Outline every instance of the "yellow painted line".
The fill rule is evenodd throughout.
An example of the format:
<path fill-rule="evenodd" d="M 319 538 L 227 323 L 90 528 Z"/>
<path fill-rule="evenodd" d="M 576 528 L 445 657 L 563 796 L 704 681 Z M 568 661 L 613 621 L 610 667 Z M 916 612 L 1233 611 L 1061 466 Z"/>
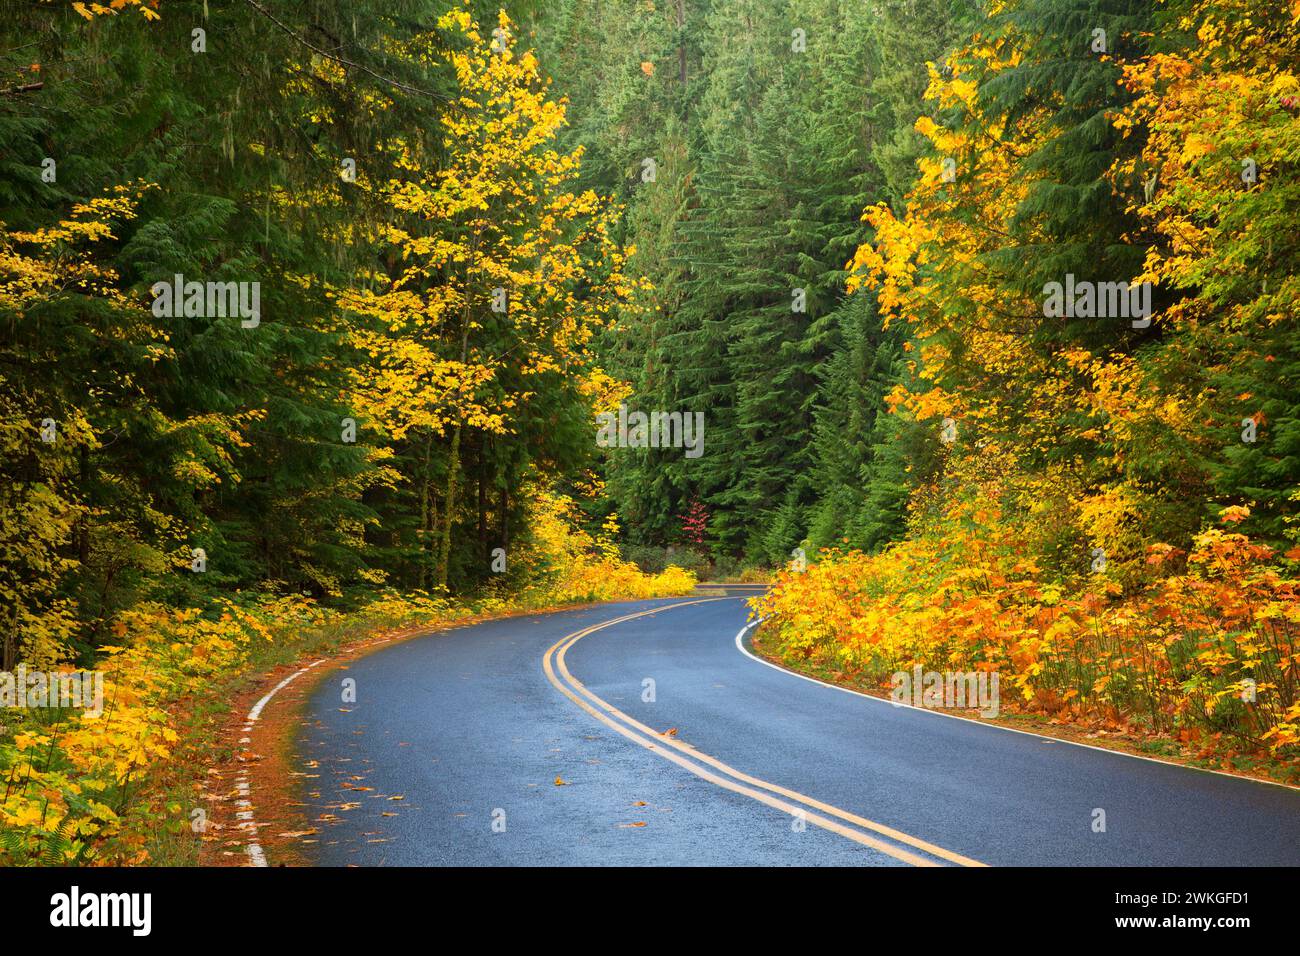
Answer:
<path fill-rule="evenodd" d="M 562 640 L 562 645 L 556 657 L 556 667 L 566 680 L 579 692 L 617 718 L 655 739 L 719 770 L 737 780 L 800 802 L 843 820 L 962 866 L 984 866 L 979 862 L 889 827 L 799 793 L 746 774 L 680 741 L 662 736 L 655 730 L 641 723 L 594 694 L 568 671 L 565 661 L 566 651 L 582 637 L 602 627 L 620 623 L 624 618 L 585 630 Z"/>
<path fill-rule="evenodd" d="M 733 598 L 708 598 L 669 605 L 623 616 L 588 627 L 561 638 L 543 656 L 543 669 L 553 685 L 586 712 L 629 739 L 662 757 L 725 789 L 742 794 L 788 814 L 800 816 L 822 828 L 916 866 L 937 866 L 934 861 L 844 825 L 843 821 L 876 833 L 944 860 L 964 866 L 985 866 L 979 862 L 810 797 L 748 775 L 675 739 L 664 737 L 594 694 L 568 671 L 565 661 L 566 651 L 581 638 L 610 626 L 665 610 Z M 777 794 L 816 809 L 827 815 L 823 817 L 770 795 Z M 723 776 L 699 766 L 696 761 L 712 766 Z"/>

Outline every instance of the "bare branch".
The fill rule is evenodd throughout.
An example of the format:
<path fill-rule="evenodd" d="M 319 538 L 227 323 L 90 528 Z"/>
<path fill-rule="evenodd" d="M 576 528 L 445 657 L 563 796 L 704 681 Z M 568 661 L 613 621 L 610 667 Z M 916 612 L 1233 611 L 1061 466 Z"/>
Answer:
<path fill-rule="evenodd" d="M 45 86 L 43 82 L 37 82 L 0 90 L 0 95 L 16 95 L 41 89 Z"/>

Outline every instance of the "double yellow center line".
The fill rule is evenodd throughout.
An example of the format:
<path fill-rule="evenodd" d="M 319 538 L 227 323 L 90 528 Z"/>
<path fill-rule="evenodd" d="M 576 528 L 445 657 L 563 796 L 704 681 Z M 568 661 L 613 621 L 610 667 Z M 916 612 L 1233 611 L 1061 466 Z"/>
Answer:
<path fill-rule="evenodd" d="M 713 784 L 749 798 L 915 866 L 940 866 L 945 862 L 965 866 L 985 866 L 982 863 L 797 792 L 744 773 L 676 739 L 658 733 L 591 692 L 569 672 L 565 660 L 566 651 L 585 636 L 611 626 L 671 609 L 735 598 L 710 598 L 682 602 L 629 614 L 576 631 L 555 642 L 544 655 L 542 665 L 548 680 L 577 706 L 628 739 Z"/>

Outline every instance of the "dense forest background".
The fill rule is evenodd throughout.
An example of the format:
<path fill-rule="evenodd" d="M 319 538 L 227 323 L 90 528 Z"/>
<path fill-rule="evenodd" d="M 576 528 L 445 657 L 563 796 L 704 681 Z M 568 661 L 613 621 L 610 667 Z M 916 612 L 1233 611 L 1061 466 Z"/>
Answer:
<path fill-rule="evenodd" d="M 1094 547 L 1132 567 L 1155 541 L 1183 545 L 1225 505 L 1251 506 L 1245 529 L 1293 544 L 1297 466 L 1293 217 L 1295 117 L 1293 4 L 1037 1 L 986 4 L 916 0 L 867 4 L 824 2 L 554 4 L 537 22 L 539 44 L 572 105 L 568 140 L 585 148 L 584 177 L 626 203 L 633 270 L 651 278 L 646 319 L 608 336 L 607 355 L 642 407 L 705 410 L 708 451 L 698 461 L 653 450 L 610 457 L 608 488 L 633 543 L 660 545 L 683 541 L 682 520 L 696 508 L 708 515 L 705 542 L 714 555 L 772 567 L 833 544 L 873 551 L 936 515 L 984 475 L 1001 474 L 1018 509 L 1045 529 L 1035 548 L 1058 575 L 1088 572 Z M 1042 289 L 1069 274 L 1091 282 L 1153 281 L 1156 319 L 1140 329 L 1121 319 L 1045 319 Z M 893 258 L 867 281 L 879 231 L 896 226 Z M 657 182 L 640 182 L 641 157 L 656 158 Z M 895 280 L 910 256 L 904 293 Z"/>
<path fill-rule="evenodd" d="M 1275 547 L 1294 543 L 1300 428 L 1296 414 L 1295 277 L 1295 9 L 1280 1 L 1249 9 L 1235 0 L 878 0 L 632 0 L 446 4 L 62 3 L 6 1 L 0 63 L 0 219 L 4 224 L 0 389 L 3 406 L 0 565 L 6 661 L 99 645 L 116 613 L 146 598 L 185 607 L 216 591 L 301 591 L 340 602 L 378 587 L 468 593 L 520 584 L 545 558 L 494 564 L 495 549 L 525 553 L 539 501 L 653 571 L 671 562 L 718 574 L 780 565 L 832 545 L 870 551 L 940 525 L 955 501 L 996 500 L 1054 580 L 1087 575 L 1100 551 L 1126 587 L 1142 579 L 1149 546 L 1184 547 L 1225 506 L 1241 506 L 1242 530 Z M 704 414 L 704 451 L 596 447 L 593 415 L 617 406 Z M 1154 283 L 1155 321 L 1044 317 L 1043 288 L 1065 279 Z M 261 283 L 261 324 L 150 311 L 150 288 L 169 277 Z"/>
<path fill-rule="evenodd" d="M 586 340 L 626 296 L 608 202 L 566 188 L 576 163 L 546 147 L 563 119 L 537 69 L 485 3 L 466 13 L 454 5 L 189 3 L 100 5 L 5 2 L 0 59 L 0 219 L 4 224 L 0 280 L 0 441 L 0 586 L 5 663 L 86 655 L 105 640 L 116 614 L 145 600 L 200 607 L 208 594 L 303 592 L 341 602 L 377 589 L 474 591 L 490 582 L 516 588 L 531 572 L 525 548 L 540 507 L 553 517 L 569 506 L 546 497 L 551 480 L 580 481 L 593 458 L 591 397 L 604 387 Z M 252 322 L 189 310 L 161 317 L 151 303 L 154 283 L 183 281 L 259 283 L 261 316 Z M 494 310 L 499 289 L 511 308 Z"/>
<path fill-rule="evenodd" d="M 901 374 L 902 333 L 882 330 L 870 296 L 845 297 L 845 262 L 867 234 L 860 212 L 883 197 L 900 204 L 922 144 L 912 127 L 926 83 L 925 66 L 960 30 L 947 5 L 886 4 L 868 20 L 845 4 L 396 4 L 121 3 L 110 5 L 6 1 L 0 65 L 0 220 L 4 225 L 0 382 L 4 446 L 0 517 L 3 660 L 92 659 L 121 612 L 144 602 L 200 607 L 209 595 L 303 592 L 347 605 L 381 588 L 468 594 L 521 587 L 563 559 L 530 548 L 536 526 L 560 512 L 593 541 L 614 541 L 651 571 L 672 563 L 723 573 L 780 562 L 805 535 L 827 542 L 845 530 L 873 545 L 901 532 L 906 485 L 900 453 L 910 427 L 881 418 L 884 392 Z M 705 455 L 595 447 L 593 413 L 620 400 L 645 409 L 705 413 Z M 194 309 L 158 315 L 154 283 L 259 283 L 261 316 L 252 324 Z"/>
<path fill-rule="evenodd" d="M 905 330 L 884 328 L 871 295 L 847 296 L 847 261 L 871 233 L 861 219 L 865 207 L 884 201 L 901 208 L 927 145 L 914 128 L 929 81 L 927 63 L 940 61 L 975 21 L 976 7 L 963 2 L 761 2 L 555 3 L 536 22 L 542 50 L 572 105 L 568 140 L 585 149 L 584 174 L 595 187 L 624 201 L 634 270 L 651 278 L 644 319 L 605 337 L 613 372 L 634 385 L 632 407 L 704 411 L 707 451 L 697 460 L 658 450 L 629 450 L 608 460 L 610 500 L 624 521 L 636 557 L 653 562 L 652 546 L 688 545 L 700 538 L 721 565 L 779 566 L 802 544 L 807 551 L 846 539 L 861 547 L 876 548 L 903 533 L 907 492 L 935 469 L 934 437 L 886 413 L 885 394 L 911 374 L 904 360 Z M 655 161 L 655 183 L 641 181 L 645 157 Z M 703 536 L 683 526 L 689 516 L 707 522 Z"/>
<path fill-rule="evenodd" d="M 752 564 L 778 569 L 756 607 L 766 652 L 786 666 L 875 691 L 912 666 L 1000 674 L 1009 709 L 1058 725 L 1075 724 L 1232 770 L 1294 759 L 1300 739 L 1300 355 L 1296 347 L 1300 126 L 1300 3 L 1217 0 L 1009 0 L 1005 2 L 688 2 L 627 4 L 600 20 L 586 3 L 563 6 L 565 27 L 537 31 L 574 106 L 568 138 L 586 149 L 585 175 L 623 201 L 644 318 L 605 333 L 603 353 L 641 407 L 703 410 L 709 428 L 698 460 L 650 448 L 608 457 L 608 490 L 638 561 L 681 560 L 682 544 L 709 551 L 717 569 Z M 654 183 L 637 172 L 653 156 Z"/>

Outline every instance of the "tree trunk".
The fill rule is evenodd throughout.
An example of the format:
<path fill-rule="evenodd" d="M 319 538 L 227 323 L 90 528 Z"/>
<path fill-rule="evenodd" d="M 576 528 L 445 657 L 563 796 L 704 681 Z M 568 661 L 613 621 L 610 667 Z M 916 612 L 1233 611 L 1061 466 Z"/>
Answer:
<path fill-rule="evenodd" d="M 82 512 L 77 519 L 75 535 L 78 559 L 83 575 L 90 558 L 90 518 L 87 510 Z M 84 488 L 88 486 L 90 478 L 89 448 L 84 442 L 79 449 L 80 487 Z"/>
<path fill-rule="evenodd" d="M 484 458 L 484 448 L 486 441 L 479 441 L 477 452 L 477 497 L 478 515 L 477 534 L 480 556 L 486 565 L 490 561 L 489 544 L 487 534 L 487 487 Z"/>
<path fill-rule="evenodd" d="M 454 509 L 454 504 L 456 499 L 462 425 L 457 423 L 453 433 L 448 470 L 444 510 L 442 520 L 442 529 L 437 568 L 437 585 L 444 590 L 447 585 L 451 535 Z"/>
<path fill-rule="evenodd" d="M 509 549 L 509 492 L 507 479 L 500 491 L 499 501 L 500 521 L 500 547 L 508 553 Z"/>
<path fill-rule="evenodd" d="M 19 610 L 16 602 L 13 607 L 10 626 L 6 630 L 0 664 L 0 670 L 12 672 L 17 662 L 17 626 Z"/>
<path fill-rule="evenodd" d="M 438 562 L 438 585 L 445 590 L 447 584 L 451 533 L 455 507 L 460 456 L 461 437 L 464 424 L 464 413 L 454 428 L 449 460 L 443 520 Z M 466 288 L 462 313 L 460 360 L 462 367 L 466 364 L 468 356 L 468 344 L 471 320 L 471 298 Z M 476 264 L 479 233 L 476 229 L 472 245 L 467 275 L 473 273 Z"/>
<path fill-rule="evenodd" d="M 418 590 L 426 590 L 428 585 L 428 573 L 430 565 L 427 555 L 431 547 L 430 532 L 433 526 L 431 464 L 432 434 L 426 435 L 423 473 L 420 482 L 420 520 L 417 534 L 420 554 L 418 565 Z"/>
<path fill-rule="evenodd" d="M 676 23 L 679 35 L 678 42 L 679 80 L 683 89 L 687 84 L 687 55 L 685 38 L 683 34 L 685 23 L 685 0 L 677 0 L 676 9 Z"/>

